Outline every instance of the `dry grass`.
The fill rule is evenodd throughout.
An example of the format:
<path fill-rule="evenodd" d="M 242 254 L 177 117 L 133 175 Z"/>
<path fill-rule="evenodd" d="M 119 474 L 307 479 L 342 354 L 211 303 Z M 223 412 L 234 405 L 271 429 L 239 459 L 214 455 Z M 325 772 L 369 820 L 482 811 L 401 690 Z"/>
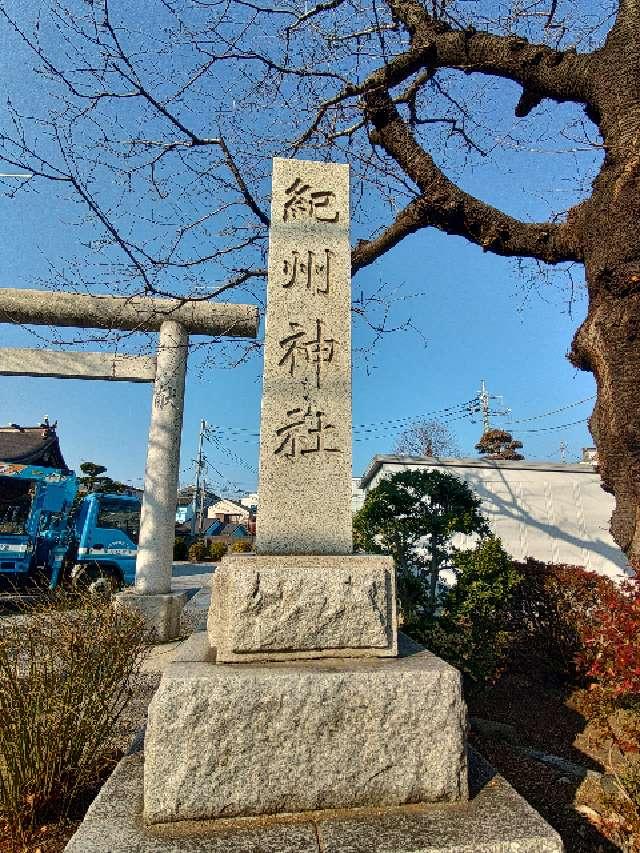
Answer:
<path fill-rule="evenodd" d="M 0 622 L 0 820 L 6 827 L 16 849 L 21 849 L 41 826 L 65 819 L 71 809 L 112 765 L 117 750 L 118 722 L 132 694 L 149 641 L 140 617 L 124 611 L 114 611 L 109 600 L 58 594 L 16 617 Z"/>

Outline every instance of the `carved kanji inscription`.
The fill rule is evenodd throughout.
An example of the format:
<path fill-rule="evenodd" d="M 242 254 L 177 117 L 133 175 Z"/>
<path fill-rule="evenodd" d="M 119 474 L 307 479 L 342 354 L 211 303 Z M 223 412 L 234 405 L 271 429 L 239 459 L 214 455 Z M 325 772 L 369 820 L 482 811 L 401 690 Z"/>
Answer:
<path fill-rule="evenodd" d="M 325 412 L 315 407 L 311 402 L 307 402 L 306 406 L 293 408 L 286 412 L 288 423 L 274 430 L 277 440 L 274 455 L 282 454 L 290 458 L 304 457 L 305 455 L 323 452 L 330 453 L 340 453 L 340 449 L 334 446 L 334 439 L 335 426 L 327 420 Z"/>
<path fill-rule="evenodd" d="M 260 511 L 257 527 L 256 552 L 266 554 L 352 554 L 351 489 L 351 316 L 348 167 L 339 165 L 275 158 L 269 245 L 269 272 L 265 336 L 265 362 L 261 422 L 259 491 Z"/>
<path fill-rule="evenodd" d="M 285 288 L 291 288 L 298 285 L 309 291 L 320 294 L 328 294 L 330 289 L 331 261 L 333 254 L 329 249 L 324 249 L 322 253 L 310 250 L 299 250 L 295 249 L 284 261 L 283 266 L 284 279 L 281 285 Z"/>
<path fill-rule="evenodd" d="M 283 220 L 308 220 L 318 222 L 338 223 L 340 216 L 339 211 L 335 209 L 336 201 L 336 194 L 331 190 L 319 188 L 315 189 L 303 179 L 296 177 L 292 184 L 285 189 L 286 200 L 284 204 L 283 215 Z"/>
<path fill-rule="evenodd" d="M 324 329 L 325 323 L 320 319 L 316 319 L 313 325 L 313 331 L 310 335 L 303 323 L 292 321 L 288 322 L 292 333 L 281 338 L 279 344 L 284 351 L 278 365 L 288 368 L 291 377 L 301 372 L 306 373 L 310 366 L 314 369 L 315 377 L 315 385 L 318 390 L 321 386 L 321 373 L 325 366 L 333 364 L 335 345 L 340 343 L 325 333 Z"/>

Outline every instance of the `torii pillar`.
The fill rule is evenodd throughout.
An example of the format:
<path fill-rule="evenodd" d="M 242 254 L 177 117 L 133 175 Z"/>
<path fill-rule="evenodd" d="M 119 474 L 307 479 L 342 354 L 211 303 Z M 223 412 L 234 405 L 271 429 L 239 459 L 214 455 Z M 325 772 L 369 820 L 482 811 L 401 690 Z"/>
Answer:
<path fill-rule="evenodd" d="M 189 334 L 256 338 L 258 325 L 258 310 L 255 306 L 187 300 L 164 300 L 145 297 L 116 297 L 0 288 L 0 323 L 18 323 L 67 327 L 159 331 L 159 342 L 154 375 L 147 359 L 92 353 L 52 353 L 30 350 L 0 350 L 0 374 L 54 376 L 72 378 L 147 381 L 153 377 L 154 385 L 134 589 L 115 596 L 115 606 L 138 610 L 161 643 L 178 637 L 185 594 L 171 592 L 173 549 Z M 47 364 L 42 357 L 51 355 L 55 364 Z"/>

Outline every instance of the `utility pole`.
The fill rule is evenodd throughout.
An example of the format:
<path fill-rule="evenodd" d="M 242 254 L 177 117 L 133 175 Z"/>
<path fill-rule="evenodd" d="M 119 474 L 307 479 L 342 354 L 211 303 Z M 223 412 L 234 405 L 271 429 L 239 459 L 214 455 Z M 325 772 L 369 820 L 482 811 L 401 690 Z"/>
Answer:
<path fill-rule="evenodd" d="M 490 427 L 490 420 L 489 416 L 490 412 L 489 407 L 489 403 L 490 397 L 486 388 L 484 378 L 481 381 L 481 388 L 478 397 L 481 406 L 483 422 L 483 434 L 489 431 Z"/>
<path fill-rule="evenodd" d="M 483 435 L 491 429 L 490 418 L 491 414 L 498 416 L 507 416 L 512 412 L 509 408 L 497 410 L 495 409 L 491 413 L 490 404 L 490 400 L 499 400 L 502 406 L 502 396 L 490 395 L 487 389 L 484 378 L 481 381 L 481 387 L 477 397 L 480 409 L 482 413 L 483 429 Z M 479 411 L 476 407 L 474 411 Z"/>
<path fill-rule="evenodd" d="M 195 480 L 192 503 L 191 536 L 195 536 L 196 532 L 196 521 L 201 474 L 203 463 L 203 445 L 205 433 L 207 426 L 205 421 L 201 420 L 197 455 L 196 460 Z"/>
<path fill-rule="evenodd" d="M 204 511 L 205 497 L 206 485 L 205 478 L 202 476 L 200 486 L 200 505 L 198 519 L 198 533 L 201 534 L 204 528 Z"/>

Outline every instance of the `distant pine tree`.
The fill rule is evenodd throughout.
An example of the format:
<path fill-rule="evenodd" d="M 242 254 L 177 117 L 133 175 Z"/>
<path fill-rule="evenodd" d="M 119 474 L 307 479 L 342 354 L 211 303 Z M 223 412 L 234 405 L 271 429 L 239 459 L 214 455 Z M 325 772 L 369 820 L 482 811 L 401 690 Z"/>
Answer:
<path fill-rule="evenodd" d="M 77 478 L 81 493 L 86 494 L 92 492 L 115 493 L 120 493 L 126 490 L 125 485 L 105 475 L 107 468 L 102 465 L 89 461 L 81 464 L 80 469 L 85 476 Z"/>
<path fill-rule="evenodd" d="M 515 461 L 524 459 L 524 455 L 518 452 L 523 446 L 522 442 L 513 439 L 512 433 L 498 428 L 486 430 L 475 447 L 485 458 L 495 460 L 511 460 Z"/>

